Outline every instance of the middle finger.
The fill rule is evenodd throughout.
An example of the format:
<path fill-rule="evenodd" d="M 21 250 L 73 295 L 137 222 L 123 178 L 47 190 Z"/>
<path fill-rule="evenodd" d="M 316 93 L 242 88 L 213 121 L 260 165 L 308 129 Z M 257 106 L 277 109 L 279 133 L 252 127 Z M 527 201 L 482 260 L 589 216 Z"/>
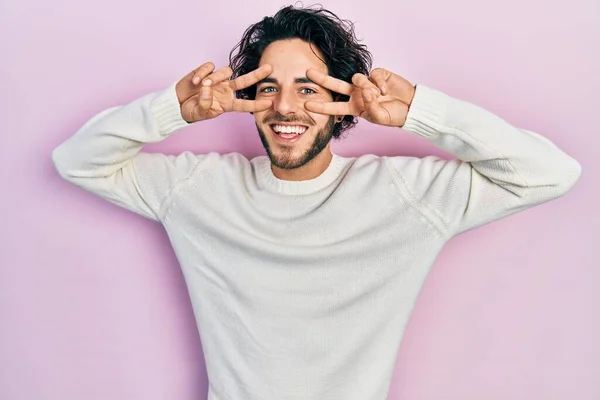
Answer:
<path fill-rule="evenodd" d="M 336 93 L 347 95 L 351 95 L 353 87 L 350 83 L 341 80 L 328 75 L 320 71 L 314 69 L 310 69 L 306 71 L 307 78 L 319 85 Z"/>
<path fill-rule="evenodd" d="M 270 75 L 272 71 L 272 68 L 269 64 L 265 64 L 260 67 L 231 81 L 230 86 L 232 90 L 237 91 L 249 87 L 258 82 L 262 80 Z"/>

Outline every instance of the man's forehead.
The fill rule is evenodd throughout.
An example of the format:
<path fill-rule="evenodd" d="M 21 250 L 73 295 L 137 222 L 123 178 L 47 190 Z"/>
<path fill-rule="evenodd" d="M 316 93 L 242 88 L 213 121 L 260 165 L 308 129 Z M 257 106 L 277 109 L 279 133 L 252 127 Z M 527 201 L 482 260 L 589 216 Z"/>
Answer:
<path fill-rule="evenodd" d="M 293 74 L 294 78 L 305 76 L 306 70 L 311 68 L 327 72 L 328 69 L 318 48 L 311 44 L 298 39 L 292 39 L 288 40 L 281 40 L 274 42 L 267 46 L 263 52 L 259 62 L 259 66 L 269 63 L 273 69 L 271 76 L 275 76 L 279 73 L 288 75 Z"/>
<path fill-rule="evenodd" d="M 270 65 L 272 69 L 271 74 L 260 82 L 267 82 L 277 84 L 317 84 L 307 77 L 307 71 L 310 69 L 318 70 L 328 75 L 328 68 L 323 62 L 319 60 L 318 63 L 308 63 L 301 57 L 298 59 L 284 60 L 280 62 L 276 60 L 265 58 L 261 59 L 259 66 L 266 64 Z"/>

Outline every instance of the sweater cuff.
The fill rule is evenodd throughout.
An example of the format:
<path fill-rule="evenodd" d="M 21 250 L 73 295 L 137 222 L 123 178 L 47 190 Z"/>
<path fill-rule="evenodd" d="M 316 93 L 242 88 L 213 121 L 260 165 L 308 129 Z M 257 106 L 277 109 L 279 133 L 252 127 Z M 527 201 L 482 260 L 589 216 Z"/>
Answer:
<path fill-rule="evenodd" d="M 415 93 L 404 125 L 400 128 L 427 139 L 432 139 L 437 133 L 446 121 L 446 114 L 450 97 L 444 93 L 421 84 L 415 85 Z"/>
<path fill-rule="evenodd" d="M 179 102 L 176 92 L 176 81 L 166 89 L 158 93 L 158 96 L 151 101 L 150 106 L 151 115 L 153 116 L 157 124 L 160 136 L 167 136 L 184 127 L 190 125 L 188 122 L 183 119 Z"/>

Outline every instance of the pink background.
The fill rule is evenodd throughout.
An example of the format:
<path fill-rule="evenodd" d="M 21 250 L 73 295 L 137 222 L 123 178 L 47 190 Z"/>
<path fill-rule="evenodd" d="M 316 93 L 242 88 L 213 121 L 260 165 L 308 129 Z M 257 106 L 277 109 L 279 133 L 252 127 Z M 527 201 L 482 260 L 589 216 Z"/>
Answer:
<path fill-rule="evenodd" d="M 107 203 L 61 180 L 51 164 L 51 151 L 97 112 L 165 87 L 208 59 L 221 67 L 246 27 L 286 4 L 278 2 L 104 0 L 100 2 L 68 0 L 4 0 L 0 5 L 0 121 L 1 236 L 0 247 L 0 400 L 205 399 L 208 385 L 203 355 L 184 282 L 174 255 L 160 225 Z M 577 186 L 564 197 L 461 235 L 447 245 L 426 281 L 399 353 L 389 400 L 509 400 L 600 399 L 600 270 L 597 259 L 599 218 L 598 161 L 600 96 L 600 2 L 593 0 L 556 1 L 538 0 L 453 0 L 349 2 L 332 0 L 323 4 L 344 18 L 356 21 L 358 32 L 375 56 L 375 65 L 482 106 L 519 126 L 542 133 L 583 165 L 583 175 Z M 146 150 L 175 154 L 187 149 L 199 152 L 240 152 L 250 158 L 264 153 L 251 115 L 236 114 L 199 124 Z M 449 155 L 410 133 L 374 126 L 363 120 L 347 140 L 332 147 L 339 155 Z"/>

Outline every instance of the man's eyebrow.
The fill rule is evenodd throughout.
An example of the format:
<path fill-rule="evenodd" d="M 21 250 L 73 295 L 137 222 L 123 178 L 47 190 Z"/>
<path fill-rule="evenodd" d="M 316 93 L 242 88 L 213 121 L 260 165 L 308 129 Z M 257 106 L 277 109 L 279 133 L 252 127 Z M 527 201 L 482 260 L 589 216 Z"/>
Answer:
<path fill-rule="evenodd" d="M 258 82 L 257 81 L 257 85 L 268 83 L 273 83 L 277 84 L 278 83 L 277 79 L 269 77 L 263 79 Z"/>
<path fill-rule="evenodd" d="M 302 78 L 297 78 L 295 79 L 295 83 L 313 84 L 318 85 L 307 77 L 300 77 Z"/>
<path fill-rule="evenodd" d="M 293 81 L 296 83 L 307 84 L 314 84 L 318 86 L 315 82 L 306 77 L 299 77 L 301 78 L 297 78 Z M 278 80 L 276 78 L 268 77 L 267 77 L 257 83 L 257 85 L 263 84 L 270 83 L 278 84 Z"/>

